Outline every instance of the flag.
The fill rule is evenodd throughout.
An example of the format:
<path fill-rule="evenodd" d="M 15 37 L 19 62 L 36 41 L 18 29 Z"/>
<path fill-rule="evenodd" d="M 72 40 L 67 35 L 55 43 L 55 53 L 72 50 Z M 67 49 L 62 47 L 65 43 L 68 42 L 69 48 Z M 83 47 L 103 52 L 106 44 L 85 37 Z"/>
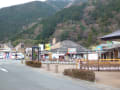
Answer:
<path fill-rule="evenodd" d="M 45 50 L 44 49 L 44 44 L 40 44 L 37 46 L 39 46 L 41 51 Z"/>
<path fill-rule="evenodd" d="M 45 50 L 49 50 L 47 51 L 51 50 L 51 44 L 45 44 Z"/>

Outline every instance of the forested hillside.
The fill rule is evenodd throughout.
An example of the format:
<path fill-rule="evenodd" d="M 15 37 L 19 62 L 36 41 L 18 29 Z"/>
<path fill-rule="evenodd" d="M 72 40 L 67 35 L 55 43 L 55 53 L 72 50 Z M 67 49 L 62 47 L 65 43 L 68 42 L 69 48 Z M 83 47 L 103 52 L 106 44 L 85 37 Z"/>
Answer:
<path fill-rule="evenodd" d="M 51 5 L 58 10 L 60 10 L 67 6 L 71 1 L 72 0 L 48 0 L 45 2 Z"/>
<path fill-rule="evenodd" d="M 75 5 L 71 7 L 63 9 L 63 10 L 58 12 L 54 15 L 45 19 L 44 19 L 31 28 L 30 27 L 31 31 L 35 32 L 34 30 L 39 27 L 39 32 L 34 39 L 31 38 L 26 38 L 24 39 L 38 40 L 35 42 L 39 43 L 43 42 L 47 42 L 53 38 L 54 37 L 58 38 L 56 39 L 58 40 L 62 40 L 69 39 L 77 42 L 87 47 L 91 46 L 92 45 L 97 44 L 99 43 L 97 39 L 98 37 L 111 32 L 120 28 L 120 7 L 120 0 L 92 0 L 79 5 Z M 16 36 L 17 40 L 18 40 L 22 39 L 20 37 L 22 33 Z M 24 36 L 28 35 L 28 37 L 29 37 L 30 33 L 29 35 L 29 29 Z"/>
<path fill-rule="evenodd" d="M 33 2 L 27 3 L 19 5 L 8 7 L 0 9 L 0 41 L 9 39 L 9 38 L 14 36 L 16 33 L 20 33 L 23 30 L 27 28 L 25 28 L 28 24 L 32 24 L 34 22 L 36 23 L 44 18 L 49 17 L 47 16 L 52 16 L 54 14 L 59 10 L 63 8 L 65 8 L 63 7 L 69 3 L 68 0 L 66 3 L 65 1 L 63 2 L 50 1 L 46 2 L 35 1 Z"/>

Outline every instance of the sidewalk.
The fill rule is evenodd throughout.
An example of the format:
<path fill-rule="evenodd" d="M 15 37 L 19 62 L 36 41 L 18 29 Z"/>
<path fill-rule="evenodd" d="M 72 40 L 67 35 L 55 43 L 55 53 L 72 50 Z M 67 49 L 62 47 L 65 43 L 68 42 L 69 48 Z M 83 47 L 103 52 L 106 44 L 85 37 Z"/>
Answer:
<path fill-rule="evenodd" d="M 64 71 L 64 69 L 75 69 L 76 67 L 76 65 L 70 65 L 58 64 L 58 69 L 58 73 L 63 73 Z M 56 66 L 57 64 L 50 64 L 50 69 L 49 67 L 50 70 L 48 71 L 53 72 L 55 73 L 56 69 Z M 42 64 L 42 69 L 43 67 L 46 71 L 48 67 L 47 68 L 47 64 Z"/>
<path fill-rule="evenodd" d="M 120 72 L 95 72 L 96 76 L 96 82 L 100 84 L 109 85 L 115 87 L 120 88 Z"/>
<path fill-rule="evenodd" d="M 120 88 L 120 72 L 95 72 L 96 76 L 96 83 L 100 84 L 105 85 L 111 86 L 116 88 Z M 62 64 L 58 65 L 58 74 L 62 74 L 64 71 L 64 69 L 71 69 L 69 68 L 74 69 L 76 68 L 76 65 L 63 65 L 65 64 L 61 65 Z M 56 64 L 50 64 L 49 68 L 50 66 L 49 70 L 50 68 L 49 72 L 56 73 Z M 42 70 L 43 69 L 47 71 L 48 70 L 47 67 L 48 69 L 47 65 L 48 64 L 43 64 L 42 66 Z"/>

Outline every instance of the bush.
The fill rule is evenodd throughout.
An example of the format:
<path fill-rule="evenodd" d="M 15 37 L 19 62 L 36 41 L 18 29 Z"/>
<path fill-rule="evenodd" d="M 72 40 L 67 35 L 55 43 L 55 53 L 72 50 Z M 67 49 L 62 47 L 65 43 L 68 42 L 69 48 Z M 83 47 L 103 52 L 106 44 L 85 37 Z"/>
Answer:
<path fill-rule="evenodd" d="M 72 77 L 77 78 L 84 80 L 91 81 L 95 81 L 95 73 L 92 71 L 87 70 L 73 69 L 65 69 L 64 71 L 64 75 L 67 75 Z"/>
<path fill-rule="evenodd" d="M 42 63 L 39 61 L 26 61 L 26 65 L 33 67 L 41 68 L 42 67 Z"/>

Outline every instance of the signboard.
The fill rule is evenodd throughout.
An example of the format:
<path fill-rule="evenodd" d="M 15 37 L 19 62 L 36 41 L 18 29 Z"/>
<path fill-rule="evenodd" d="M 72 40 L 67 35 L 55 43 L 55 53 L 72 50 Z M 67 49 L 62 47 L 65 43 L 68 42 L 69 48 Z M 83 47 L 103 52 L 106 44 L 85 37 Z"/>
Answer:
<path fill-rule="evenodd" d="M 45 44 L 45 50 L 49 50 L 47 51 L 51 50 L 51 44 Z"/>
<path fill-rule="evenodd" d="M 107 41 L 108 47 L 111 48 L 113 43 L 112 41 Z"/>
<path fill-rule="evenodd" d="M 40 48 L 42 52 L 44 49 L 44 44 L 40 44 L 38 45 Z"/>
<path fill-rule="evenodd" d="M 59 56 L 64 56 L 64 54 L 52 54 L 52 58 L 55 59 L 59 59 Z"/>
<path fill-rule="evenodd" d="M 92 54 L 88 54 L 88 60 L 98 60 L 99 57 L 97 53 L 90 53 Z"/>
<path fill-rule="evenodd" d="M 77 49 L 75 48 L 68 48 L 68 53 L 71 54 L 75 54 L 77 51 Z"/>
<path fill-rule="evenodd" d="M 97 45 L 96 50 L 101 51 L 103 49 L 102 46 L 98 46 Z"/>

